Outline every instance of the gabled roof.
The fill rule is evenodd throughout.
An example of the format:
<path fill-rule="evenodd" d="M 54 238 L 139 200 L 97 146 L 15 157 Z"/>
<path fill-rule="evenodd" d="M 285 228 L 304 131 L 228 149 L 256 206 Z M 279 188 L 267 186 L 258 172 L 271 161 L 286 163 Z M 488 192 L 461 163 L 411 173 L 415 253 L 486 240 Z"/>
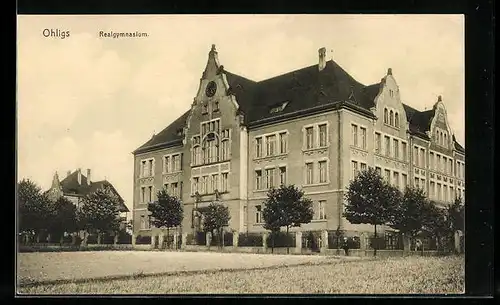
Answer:
<path fill-rule="evenodd" d="M 454 145 L 456 150 L 464 154 L 465 154 L 465 148 L 459 144 L 456 140 L 455 136 L 453 134 L 453 139 Z"/>
<path fill-rule="evenodd" d="M 85 196 L 98 190 L 106 187 L 110 187 L 117 195 L 119 199 L 120 203 L 120 212 L 129 212 L 129 210 L 124 203 L 123 199 L 110 182 L 106 180 L 97 181 L 95 182 L 91 181 L 89 186 L 87 182 L 87 177 L 81 174 L 81 184 L 78 183 L 78 171 L 75 171 L 60 182 L 61 187 L 64 195 Z"/>
<path fill-rule="evenodd" d="M 373 115 L 370 110 L 375 106 L 374 101 L 381 88 L 381 82 L 366 86 L 358 82 L 333 60 L 326 61 L 325 68 L 320 71 L 317 64 L 306 67 L 258 82 L 246 78 L 224 70 L 229 86 L 228 93 L 234 95 L 247 124 L 256 126 L 258 122 L 278 120 L 290 115 L 309 110 L 324 108 L 335 103 L 369 115 Z M 160 146 L 181 145 L 183 136 L 178 134 L 178 130 L 186 125 L 189 110 L 178 119 L 168 126 L 158 134 L 134 151 L 134 154 L 150 150 Z M 403 104 L 409 124 L 410 132 L 421 137 L 428 139 L 426 132 L 430 127 L 431 121 L 434 115 L 434 109 L 421 112 L 407 105 Z M 286 104 L 280 111 L 274 112 L 270 110 L 286 102 Z"/>

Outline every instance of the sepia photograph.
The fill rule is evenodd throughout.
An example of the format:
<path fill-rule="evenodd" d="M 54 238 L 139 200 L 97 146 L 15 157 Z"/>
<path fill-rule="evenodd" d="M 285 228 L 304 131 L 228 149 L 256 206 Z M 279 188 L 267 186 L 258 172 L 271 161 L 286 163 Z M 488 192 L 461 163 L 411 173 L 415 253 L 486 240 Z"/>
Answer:
<path fill-rule="evenodd" d="M 356 295 L 389 294 L 463 295 L 465 288 L 465 15 L 414 14 L 222 15 L 17 15 L 16 292 L 20 296 L 81 295 L 269 295 L 278 294 Z"/>

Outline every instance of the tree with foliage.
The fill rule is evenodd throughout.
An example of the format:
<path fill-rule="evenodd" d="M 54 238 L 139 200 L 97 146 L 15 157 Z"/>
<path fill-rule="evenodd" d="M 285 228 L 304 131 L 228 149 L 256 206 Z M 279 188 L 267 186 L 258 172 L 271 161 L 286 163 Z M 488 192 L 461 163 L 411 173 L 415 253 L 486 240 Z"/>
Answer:
<path fill-rule="evenodd" d="M 354 224 L 369 224 L 374 225 L 374 239 L 377 240 L 377 226 L 387 224 L 391 222 L 396 208 L 401 198 L 401 194 L 399 190 L 385 181 L 375 169 L 370 167 L 368 170 L 360 172 L 350 183 L 347 191 L 345 195 L 346 202 L 345 211 L 343 215 L 350 222 Z M 374 253 L 375 257 L 378 245 L 375 242 Z"/>
<path fill-rule="evenodd" d="M 204 221 L 203 225 L 205 232 L 209 232 L 213 233 L 215 230 L 219 237 L 219 241 L 223 240 L 223 228 L 228 225 L 230 219 L 230 215 L 228 207 L 218 202 L 211 202 L 207 210 L 204 214 Z M 218 245 L 222 247 L 222 242 Z"/>
<path fill-rule="evenodd" d="M 455 200 L 448 208 L 448 213 L 452 227 L 453 231 L 464 231 L 465 221 L 465 207 L 461 198 L 459 197 L 455 199 Z"/>
<path fill-rule="evenodd" d="M 274 246 L 274 235 L 279 231 L 281 227 L 286 227 L 286 233 L 288 238 L 290 227 L 299 227 L 303 224 L 308 223 L 312 220 L 314 213 L 312 202 L 309 198 L 304 197 L 304 192 L 293 185 L 282 185 L 278 188 L 272 188 L 268 191 L 266 201 L 264 202 L 263 217 L 265 224 L 263 227 L 271 231 L 273 239 L 273 248 Z M 287 245 L 287 253 L 289 253 L 289 248 Z"/>
<path fill-rule="evenodd" d="M 423 211 L 428 203 L 428 200 L 423 190 L 424 189 L 407 186 L 404 192 L 402 200 L 396 203 L 395 210 L 392 216 L 393 216 L 389 224 L 393 228 L 404 234 L 405 244 L 406 244 L 419 233 L 422 229 L 423 224 L 425 220 Z"/>
<path fill-rule="evenodd" d="M 110 231 L 117 232 L 120 226 L 119 211 L 120 202 L 118 196 L 116 196 L 110 188 L 106 187 L 89 194 L 83 199 L 83 203 L 79 215 L 79 222 L 87 233 L 97 233 L 99 245 L 101 242 L 101 234 Z M 84 239 L 84 244 L 87 244 L 87 235 Z"/>
<path fill-rule="evenodd" d="M 183 218 L 183 204 L 177 197 L 171 196 L 164 190 L 160 190 L 157 194 L 158 201 L 148 204 L 148 209 L 151 213 L 151 221 L 154 226 L 158 228 L 166 228 L 167 232 L 167 247 L 170 248 L 170 236 L 169 232 L 170 228 L 173 228 L 181 225 Z"/>
<path fill-rule="evenodd" d="M 435 202 L 429 201 L 425 206 L 423 210 L 424 219 L 423 226 L 423 231 L 436 238 L 438 243 L 437 245 L 439 251 L 442 244 L 443 239 L 451 237 L 452 229 L 452 225 L 448 216 L 448 209 L 439 208 Z"/>
<path fill-rule="evenodd" d="M 28 234 L 35 233 L 36 241 L 39 242 L 40 234 L 43 231 L 47 229 L 50 212 L 50 199 L 41 192 L 41 188 L 29 179 L 24 179 L 18 183 L 17 188 L 18 212 L 19 233 Z"/>
<path fill-rule="evenodd" d="M 77 210 L 75 205 L 65 197 L 61 197 L 52 204 L 52 210 L 50 223 L 49 228 L 49 232 L 53 235 L 59 236 L 61 245 L 63 242 L 64 233 L 73 233 L 77 231 Z"/>

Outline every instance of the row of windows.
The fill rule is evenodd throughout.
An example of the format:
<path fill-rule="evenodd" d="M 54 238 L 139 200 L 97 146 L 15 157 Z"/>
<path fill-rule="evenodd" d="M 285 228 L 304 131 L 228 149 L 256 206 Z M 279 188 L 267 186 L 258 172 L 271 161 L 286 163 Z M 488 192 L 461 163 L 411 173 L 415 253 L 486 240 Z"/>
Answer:
<path fill-rule="evenodd" d="M 459 161 L 457 161 L 456 166 L 456 176 L 459 178 L 464 179 L 465 177 L 465 164 L 463 162 Z"/>
<path fill-rule="evenodd" d="M 396 171 L 392 171 L 392 178 L 391 175 L 391 170 L 389 169 L 384 169 L 384 173 L 383 178 L 388 182 L 395 186 L 401 190 L 404 190 L 408 184 L 408 178 L 407 174 L 398 172 Z M 376 167 L 376 171 L 382 176 L 382 168 L 378 167 Z"/>
<path fill-rule="evenodd" d="M 193 195 L 197 192 L 200 194 L 213 194 L 216 190 L 220 192 L 228 192 L 228 183 L 229 173 L 223 173 L 219 174 L 206 175 L 199 177 L 192 177 L 192 187 L 191 191 Z"/>
<path fill-rule="evenodd" d="M 362 127 L 359 127 L 355 124 L 351 124 L 351 131 L 352 135 L 351 140 L 351 145 L 361 148 L 365 150 L 366 150 L 367 146 L 366 144 L 367 140 L 367 135 L 366 128 Z M 358 134 L 358 130 L 359 128 L 359 132 Z"/>
<path fill-rule="evenodd" d="M 459 189 L 457 193 L 456 194 L 453 186 L 449 186 L 445 184 L 437 183 L 433 181 L 431 181 L 429 187 L 429 197 L 434 200 L 447 201 L 452 201 L 461 194 Z"/>
<path fill-rule="evenodd" d="M 309 126 L 305 128 L 305 137 L 304 141 L 305 145 L 305 149 L 310 149 L 326 147 L 328 144 L 328 127 L 327 123 L 317 124 L 318 125 Z"/>
<path fill-rule="evenodd" d="M 280 133 L 263 136 L 256 137 L 255 141 L 256 147 L 256 157 L 258 158 L 268 156 L 273 156 L 279 154 L 283 154 L 287 153 L 288 149 L 288 136 L 287 132 L 278 132 Z"/>
<path fill-rule="evenodd" d="M 448 148 L 448 142 L 449 140 L 447 131 L 443 131 L 440 129 L 436 128 L 434 138 L 434 142 L 437 144 L 445 147 Z"/>
<path fill-rule="evenodd" d="M 255 170 L 255 189 L 258 190 L 268 189 L 279 186 L 275 183 L 277 182 L 281 185 L 285 185 L 287 180 L 287 170 L 285 166 L 282 166 L 277 168 L 269 168 L 264 170 L 258 169 L 260 170 Z M 276 173 L 280 174 L 277 181 L 276 180 Z"/>
<path fill-rule="evenodd" d="M 164 173 L 168 173 L 180 171 L 182 170 L 182 155 L 180 152 L 179 154 L 171 155 L 164 156 L 163 171 Z"/>
<path fill-rule="evenodd" d="M 203 105 L 202 110 L 202 114 L 208 114 L 209 110 L 209 102 L 204 102 Z M 217 101 L 213 101 L 212 104 L 212 111 L 214 112 L 218 112 L 220 108 L 219 107 L 219 102 Z"/>
<path fill-rule="evenodd" d="M 383 154 L 387 157 L 391 157 L 403 161 L 407 161 L 407 143 L 399 140 L 395 138 L 392 138 L 392 146 L 391 143 L 391 137 L 384 135 L 384 151 L 382 151 L 382 137 L 381 133 L 377 132 L 375 134 L 375 153 Z M 401 142 L 401 148 L 400 144 Z"/>
<path fill-rule="evenodd" d="M 430 169 L 432 169 L 449 175 L 453 175 L 453 159 L 436 153 L 430 152 Z"/>
<path fill-rule="evenodd" d="M 316 178 L 315 174 L 315 162 L 307 162 L 306 165 L 306 170 L 305 185 L 310 185 L 320 183 L 327 183 L 328 181 L 328 169 L 327 162 L 326 160 L 322 160 L 317 162 L 317 170 L 319 174 Z"/>
<path fill-rule="evenodd" d="M 399 112 L 397 111 L 390 110 L 386 108 L 384 110 L 384 123 L 394 127 L 399 128 L 400 126 Z"/>
<path fill-rule="evenodd" d="M 426 150 L 423 148 L 416 146 L 414 146 L 413 151 L 413 165 L 418 167 L 425 168 L 426 166 L 426 159 L 425 161 Z"/>
<path fill-rule="evenodd" d="M 226 161 L 230 159 L 230 139 L 224 139 L 220 142 L 220 146 L 218 145 L 218 141 L 215 137 L 204 141 L 204 146 L 202 147 L 199 145 L 194 146 L 192 150 L 192 165 L 200 165 L 218 162 Z"/>
<path fill-rule="evenodd" d="M 140 202 L 143 203 L 149 203 L 154 201 L 155 194 L 154 193 L 154 187 L 152 186 L 143 186 L 145 187 L 141 187 L 140 198 Z"/>
<path fill-rule="evenodd" d="M 326 219 L 326 214 L 325 210 L 326 204 L 326 200 L 320 200 L 318 201 L 313 203 L 314 214 L 313 219 L 319 220 L 323 220 Z M 262 214 L 263 209 L 262 205 L 256 205 L 255 216 L 255 223 L 260 224 L 258 223 L 263 223 L 264 221 Z"/>

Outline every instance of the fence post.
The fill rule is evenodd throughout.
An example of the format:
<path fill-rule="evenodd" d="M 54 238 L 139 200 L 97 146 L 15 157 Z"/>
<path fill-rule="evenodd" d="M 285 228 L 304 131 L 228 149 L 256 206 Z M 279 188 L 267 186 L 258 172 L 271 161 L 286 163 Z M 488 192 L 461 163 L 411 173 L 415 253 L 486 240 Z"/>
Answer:
<path fill-rule="evenodd" d="M 151 234 L 151 249 L 154 249 L 155 248 L 155 244 L 156 240 L 155 241 L 156 237 L 155 239 L 156 235 L 155 234 Z"/>
<path fill-rule="evenodd" d="M 267 251 L 267 245 L 268 247 L 267 242 L 268 232 L 266 232 L 262 234 L 262 246 L 264 250 L 264 253 L 268 252 Z"/>
<path fill-rule="evenodd" d="M 321 252 L 326 252 L 326 251 L 329 247 L 328 235 L 328 231 L 327 230 L 323 230 L 322 233 L 322 239 Z"/>
<path fill-rule="evenodd" d="M 234 231 L 233 234 L 233 247 L 238 247 L 239 233 L 240 232 Z"/>
<path fill-rule="evenodd" d="M 300 254 L 302 250 L 302 233 L 301 231 L 297 231 L 296 234 L 296 243 L 295 252 Z"/>
<path fill-rule="evenodd" d="M 137 239 L 136 233 L 135 235 L 133 232 L 131 241 L 132 243 L 133 248 L 136 244 L 136 237 Z"/>
<path fill-rule="evenodd" d="M 211 232 L 207 232 L 206 235 L 206 246 L 209 247 L 210 247 L 211 242 L 212 234 Z"/>
<path fill-rule="evenodd" d="M 368 247 L 367 248 L 366 238 L 366 234 L 365 232 L 361 232 L 360 237 L 360 250 L 362 250 L 366 251 Z"/>
<path fill-rule="evenodd" d="M 182 243 L 181 248 L 185 248 L 187 243 L 187 233 L 182 233 L 181 240 Z"/>
<path fill-rule="evenodd" d="M 177 251 L 178 245 L 178 233 L 176 232 L 175 231 L 173 237 L 174 249 L 176 249 Z"/>
<path fill-rule="evenodd" d="M 114 245 L 117 245 L 118 243 L 118 237 L 119 237 L 118 233 L 115 233 L 114 238 L 114 242 L 113 240 Z"/>

